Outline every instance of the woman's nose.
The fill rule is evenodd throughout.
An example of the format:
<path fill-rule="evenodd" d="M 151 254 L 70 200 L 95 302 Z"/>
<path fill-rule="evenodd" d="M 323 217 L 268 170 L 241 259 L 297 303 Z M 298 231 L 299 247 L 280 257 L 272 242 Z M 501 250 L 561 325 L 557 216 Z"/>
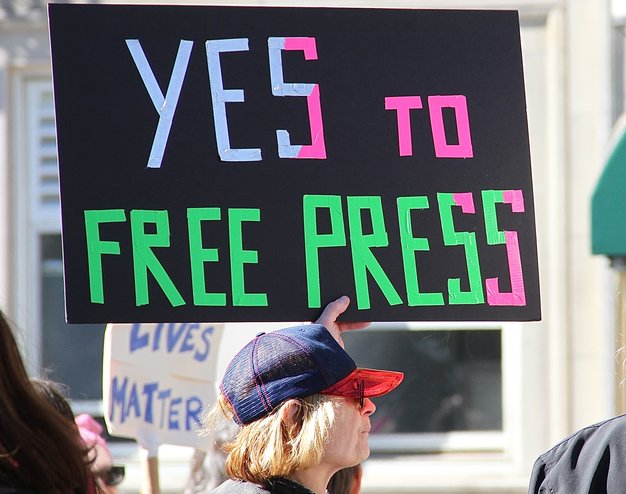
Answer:
<path fill-rule="evenodd" d="M 368 398 L 364 398 L 363 401 L 362 413 L 368 415 L 370 415 L 374 413 L 376 409 L 376 407 L 372 400 Z"/>

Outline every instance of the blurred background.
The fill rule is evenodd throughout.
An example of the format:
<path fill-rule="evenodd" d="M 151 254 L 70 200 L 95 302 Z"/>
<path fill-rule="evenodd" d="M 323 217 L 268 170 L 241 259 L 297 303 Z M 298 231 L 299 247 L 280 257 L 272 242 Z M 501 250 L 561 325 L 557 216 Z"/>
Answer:
<path fill-rule="evenodd" d="M 360 365 L 405 370 L 408 380 L 397 392 L 378 400 L 371 441 L 373 455 L 364 468 L 363 493 L 526 493 L 529 472 L 536 456 L 580 427 L 625 411 L 624 368 L 624 281 L 621 274 L 626 264 L 626 149 L 622 149 L 622 115 L 625 109 L 625 46 L 626 0 L 564 0 L 294 1 L 221 2 L 199 1 L 194 4 L 342 6 L 424 8 L 514 9 L 519 10 L 534 186 L 543 319 L 533 323 L 382 323 L 347 337 L 347 347 Z M 46 375 L 69 386 L 74 411 L 102 418 L 102 361 L 103 325 L 68 325 L 64 323 L 60 211 L 53 100 L 46 3 L 39 0 L 0 0 L 0 304 L 14 323 L 30 373 Z M 193 450 L 162 446 L 159 452 L 162 491 L 181 492 L 189 474 Z M 141 482 L 137 446 L 131 441 L 110 437 L 110 446 L 117 463 L 126 465 L 126 477 L 119 491 L 137 493 Z"/>

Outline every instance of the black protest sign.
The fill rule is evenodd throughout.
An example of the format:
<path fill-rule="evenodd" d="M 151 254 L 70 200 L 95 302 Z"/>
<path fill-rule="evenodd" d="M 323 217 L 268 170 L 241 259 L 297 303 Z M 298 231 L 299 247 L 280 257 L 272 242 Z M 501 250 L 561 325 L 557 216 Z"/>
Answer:
<path fill-rule="evenodd" d="M 344 293 L 353 299 L 345 320 L 535 320 L 541 317 L 532 189 L 518 16 L 514 11 L 389 10 L 361 9 L 76 5 L 49 6 L 60 175 L 67 317 L 69 322 L 282 321 L 314 319 L 325 303 Z"/>

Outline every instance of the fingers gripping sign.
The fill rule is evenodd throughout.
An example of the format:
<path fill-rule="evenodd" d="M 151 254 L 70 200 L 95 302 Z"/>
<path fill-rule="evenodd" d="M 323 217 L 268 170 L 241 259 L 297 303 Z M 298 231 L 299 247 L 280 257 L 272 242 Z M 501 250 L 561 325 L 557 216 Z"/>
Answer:
<path fill-rule="evenodd" d="M 338 317 L 346 310 L 350 302 L 350 298 L 344 295 L 327 305 L 320 316 L 315 322 L 322 325 L 326 328 L 342 347 L 345 347 L 341 334 L 344 331 L 359 329 L 362 329 L 369 326 L 370 322 L 341 322 L 337 321 Z"/>

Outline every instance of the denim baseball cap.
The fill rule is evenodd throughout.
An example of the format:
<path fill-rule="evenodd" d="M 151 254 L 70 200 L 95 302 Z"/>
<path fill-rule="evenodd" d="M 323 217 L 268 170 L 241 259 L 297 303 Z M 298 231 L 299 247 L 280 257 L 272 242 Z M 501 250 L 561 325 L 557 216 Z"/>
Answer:
<path fill-rule="evenodd" d="M 322 324 L 307 324 L 259 334 L 235 355 L 226 370 L 219 389 L 235 411 L 234 421 L 242 426 L 267 415 L 288 399 L 301 398 L 315 394 L 325 394 L 357 398 L 379 396 L 387 393 L 399 385 L 405 375 L 400 372 L 358 368 L 353 360 Z"/>

